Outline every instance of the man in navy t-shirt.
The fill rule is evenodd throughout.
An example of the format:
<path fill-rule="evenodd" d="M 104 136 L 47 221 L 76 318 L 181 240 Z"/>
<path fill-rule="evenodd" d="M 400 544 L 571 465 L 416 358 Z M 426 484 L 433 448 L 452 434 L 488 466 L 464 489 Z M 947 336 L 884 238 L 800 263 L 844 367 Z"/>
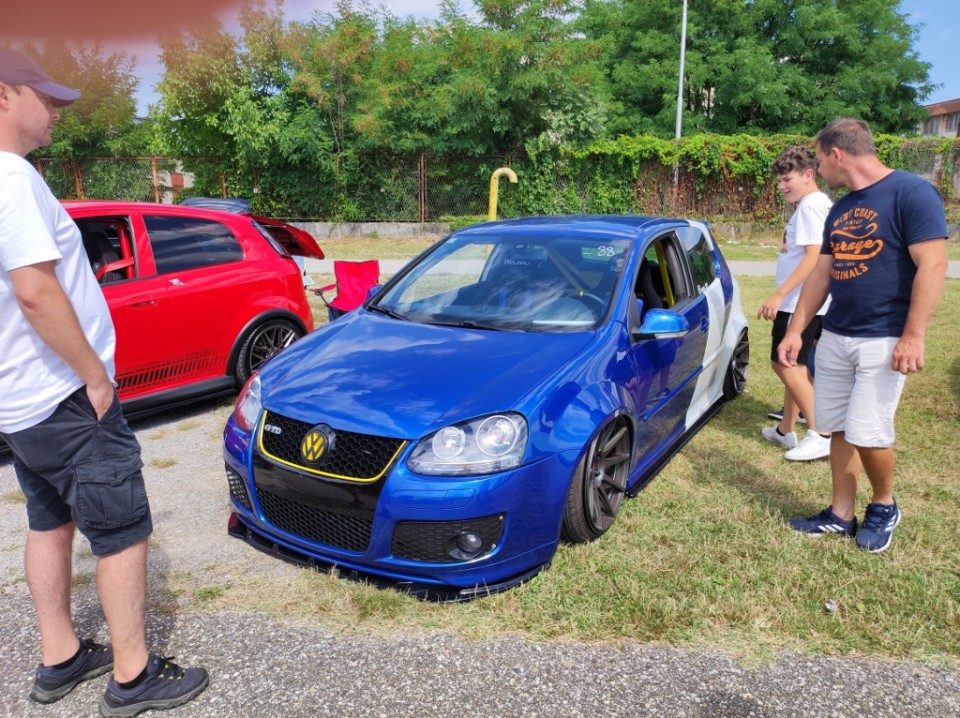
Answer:
<path fill-rule="evenodd" d="M 820 259 L 804 285 L 790 326 L 778 350 L 779 361 L 793 367 L 801 346 L 801 332 L 830 294 L 832 303 L 823 319 L 823 332 L 817 350 L 814 410 L 820 431 L 831 431 L 832 504 L 813 517 L 789 520 L 794 530 L 816 535 L 832 533 L 856 537 L 858 547 L 875 553 L 888 549 L 901 514 L 893 495 L 894 453 L 894 417 L 906 376 L 924 368 L 924 336 L 942 295 L 947 266 L 946 245 L 947 229 L 942 200 L 933 185 L 920 177 L 887 167 L 878 159 L 870 130 L 864 121 L 840 118 L 823 128 L 815 139 L 819 173 L 830 187 L 851 190 L 834 204 L 826 220 Z M 857 483 L 862 469 L 870 482 L 873 494 L 860 524 L 855 516 Z"/>

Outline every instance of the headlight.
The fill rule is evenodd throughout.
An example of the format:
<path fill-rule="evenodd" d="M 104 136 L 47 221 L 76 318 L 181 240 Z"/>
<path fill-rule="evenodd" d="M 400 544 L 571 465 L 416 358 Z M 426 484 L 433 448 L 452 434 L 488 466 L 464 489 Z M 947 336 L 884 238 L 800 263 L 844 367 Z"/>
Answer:
<path fill-rule="evenodd" d="M 234 416 L 237 423 L 244 431 L 253 432 L 262 407 L 261 396 L 261 386 L 259 374 L 254 374 L 246 383 L 238 396 L 235 406 Z"/>
<path fill-rule="evenodd" d="M 514 412 L 483 417 L 455 425 L 445 427 L 421 440 L 414 449 L 408 461 L 409 468 L 414 472 L 430 475 L 470 475 L 494 473 L 515 467 L 520 464 L 525 453 L 528 433 L 526 419 Z"/>

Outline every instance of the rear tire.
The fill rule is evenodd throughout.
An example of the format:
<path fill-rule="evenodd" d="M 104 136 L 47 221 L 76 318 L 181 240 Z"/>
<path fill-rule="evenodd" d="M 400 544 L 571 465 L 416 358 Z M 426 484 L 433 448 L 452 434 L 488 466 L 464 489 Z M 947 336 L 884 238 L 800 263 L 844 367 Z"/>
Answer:
<path fill-rule="evenodd" d="M 626 484 L 629 472 L 631 447 L 630 433 L 625 420 L 616 419 L 601 430 L 600 434 L 590 445 L 576 468 L 568 493 L 561 530 L 561 537 L 568 542 L 585 543 L 599 538 L 613 525 L 626 491 Z"/>
<path fill-rule="evenodd" d="M 724 381 L 723 394 L 724 399 L 728 401 L 734 399 L 742 393 L 746 386 L 749 370 L 749 348 L 748 333 L 745 328 L 741 333 L 732 354 Z"/>
<path fill-rule="evenodd" d="M 274 355 L 291 344 L 302 336 L 304 332 L 299 326 L 289 320 L 276 318 L 267 320 L 253 328 L 248 334 L 242 343 L 238 356 L 234 374 L 238 388 L 242 386 L 259 367 Z"/>

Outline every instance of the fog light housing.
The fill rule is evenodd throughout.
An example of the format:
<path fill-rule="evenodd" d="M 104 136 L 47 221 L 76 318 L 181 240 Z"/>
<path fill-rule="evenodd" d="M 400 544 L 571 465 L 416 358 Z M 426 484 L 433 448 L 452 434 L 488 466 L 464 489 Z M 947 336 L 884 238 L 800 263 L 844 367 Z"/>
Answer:
<path fill-rule="evenodd" d="M 449 539 L 446 546 L 447 554 L 452 558 L 459 561 L 469 560 L 479 555 L 485 549 L 483 537 L 469 531 L 462 531 Z"/>

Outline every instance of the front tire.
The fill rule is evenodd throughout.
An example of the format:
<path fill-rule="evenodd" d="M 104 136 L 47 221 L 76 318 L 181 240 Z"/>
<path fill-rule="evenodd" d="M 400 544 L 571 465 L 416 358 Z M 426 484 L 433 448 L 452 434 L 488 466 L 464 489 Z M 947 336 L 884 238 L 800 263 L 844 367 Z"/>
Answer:
<path fill-rule="evenodd" d="M 253 328 L 244 340 L 239 351 L 234 374 L 237 386 L 241 387 L 254 372 L 266 361 L 281 350 L 289 346 L 303 335 L 303 331 L 297 324 L 285 319 L 269 319 Z"/>
<path fill-rule="evenodd" d="M 630 463 L 630 432 L 624 419 L 616 419 L 603 428 L 587 450 L 576 468 L 568 493 L 561 530 L 561 535 L 564 540 L 574 543 L 584 543 L 595 540 L 605 533 L 613 524 L 625 495 Z"/>

